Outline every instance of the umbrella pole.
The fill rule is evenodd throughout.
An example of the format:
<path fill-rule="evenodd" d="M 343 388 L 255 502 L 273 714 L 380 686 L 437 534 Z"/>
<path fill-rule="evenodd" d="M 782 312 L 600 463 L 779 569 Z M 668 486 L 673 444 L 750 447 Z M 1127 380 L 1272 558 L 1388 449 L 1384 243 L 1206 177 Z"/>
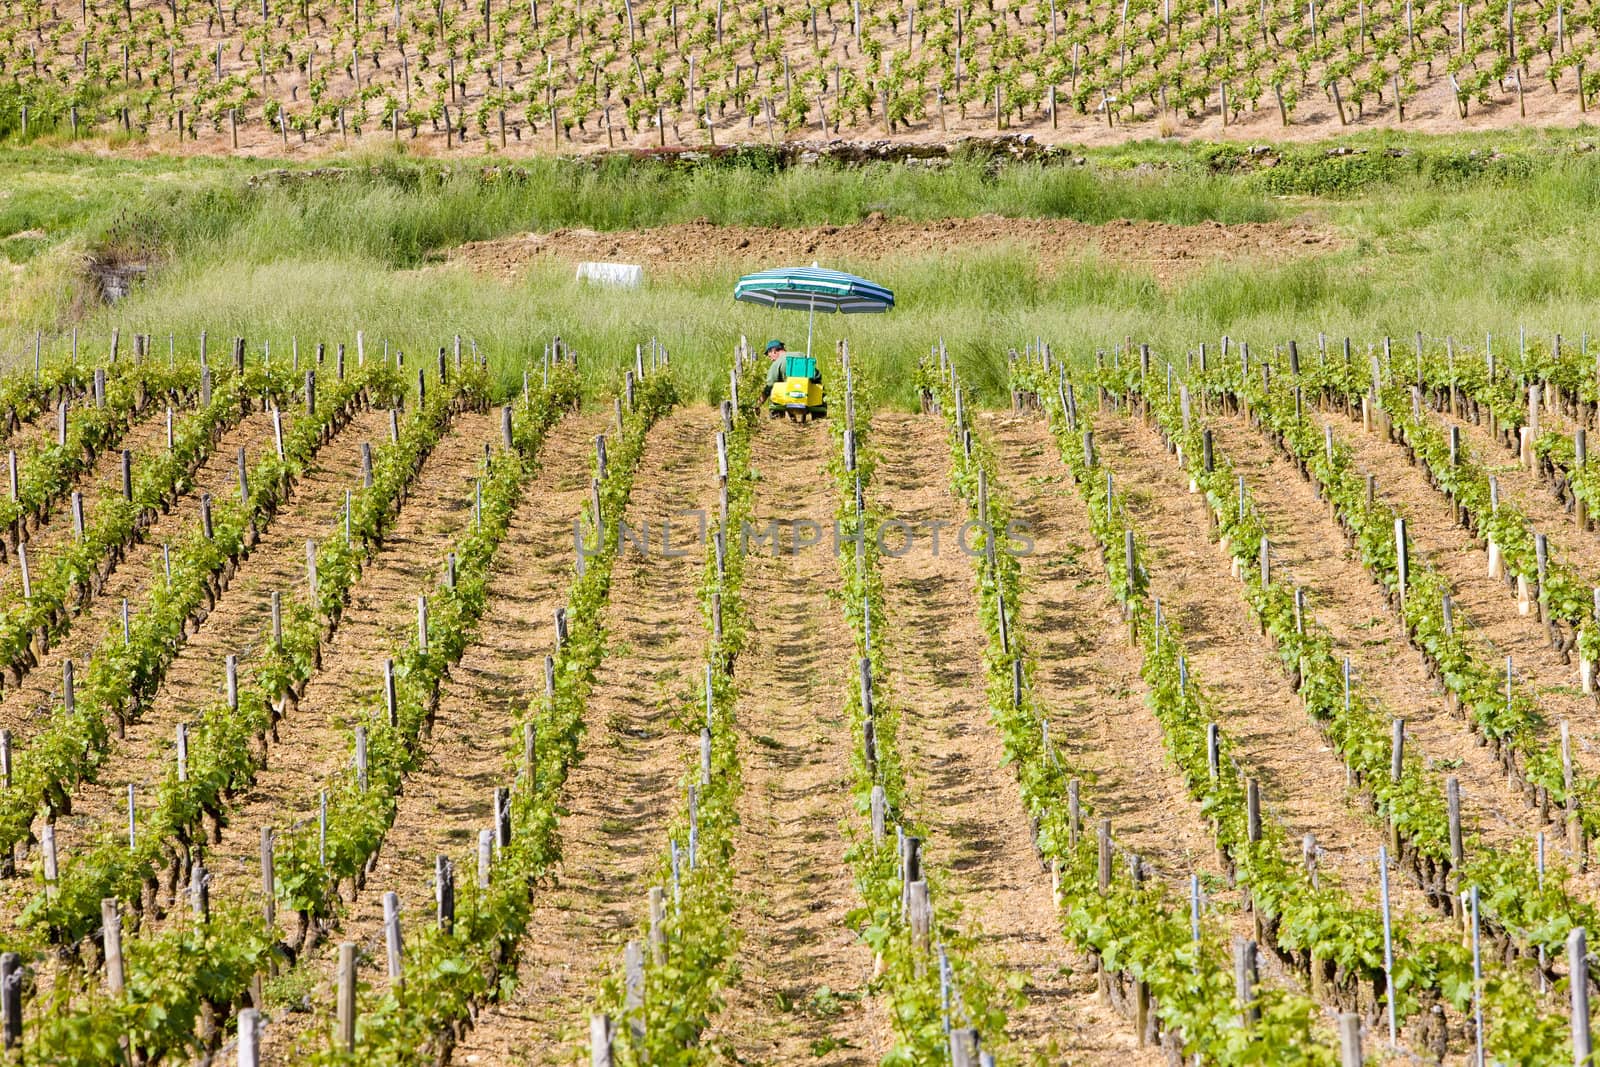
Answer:
<path fill-rule="evenodd" d="M 810 296 L 810 309 L 808 319 L 808 328 L 806 352 L 807 358 L 811 358 L 813 330 L 814 328 L 815 304 L 815 295 Z"/>

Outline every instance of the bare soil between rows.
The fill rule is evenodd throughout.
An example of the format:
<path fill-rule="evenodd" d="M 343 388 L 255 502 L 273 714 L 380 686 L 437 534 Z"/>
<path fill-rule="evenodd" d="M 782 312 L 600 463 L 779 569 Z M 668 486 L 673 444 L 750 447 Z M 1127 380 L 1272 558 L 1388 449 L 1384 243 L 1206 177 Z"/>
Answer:
<path fill-rule="evenodd" d="M 19 463 L 30 450 L 51 447 L 56 441 L 59 428 L 57 408 L 49 407 L 24 422 L 3 441 L 4 449 L 17 451 Z M 73 409 L 83 403 L 82 397 L 76 397 L 69 400 L 68 418 L 72 417 Z"/>
<path fill-rule="evenodd" d="M 1280 260 L 1335 251 L 1345 243 L 1333 231 L 1309 220 L 1229 224 L 1208 222 L 1191 225 L 1125 220 L 1096 225 L 1069 220 L 1013 218 L 994 215 L 926 221 L 887 218 L 875 213 L 859 223 L 796 228 L 719 225 L 705 220 L 638 230 L 600 231 L 570 228 L 464 244 L 448 253 L 447 262 L 514 282 L 536 263 L 605 260 L 642 264 L 648 271 L 725 271 L 730 265 L 751 266 L 794 260 L 865 262 L 900 257 L 972 253 L 988 248 L 1018 248 L 1034 256 L 1047 271 L 1097 255 L 1114 262 L 1145 269 L 1165 284 L 1214 263 L 1248 260 Z"/>
<path fill-rule="evenodd" d="M 883 109 L 859 108 L 815 81 L 829 70 L 866 82 L 878 73 L 876 56 L 890 52 L 937 80 L 948 77 L 948 39 L 938 40 L 940 18 L 900 21 L 893 11 L 866 10 L 868 40 L 852 46 L 851 12 L 823 6 L 814 18 L 762 20 L 760 62 L 795 61 L 793 90 L 809 98 L 795 127 L 760 115 L 735 100 L 697 107 L 691 71 L 688 98 L 668 101 L 661 126 L 645 116 L 632 131 L 623 113 L 632 94 L 634 17 L 615 7 L 580 14 L 589 30 L 546 41 L 561 97 L 603 70 L 608 87 L 553 124 L 532 79 L 542 62 L 508 43 L 540 37 L 538 8 L 500 15 L 514 67 L 482 61 L 445 65 L 460 45 L 435 33 L 415 11 L 395 15 L 396 35 L 377 40 L 368 21 L 359 68 L 348 64 L 349 25 L 322 4 L 312 4 L 268 31 L 269 49 L 292 48 L 297 58 L 311 45 L 313 61 L 260 68 L 237 10 L 231 27 L 188 12 L 175 28 L 181 50 L 208 56 L 220 46 L 218 78 L 241 78 L 303 117 L 312 99 L 344 101 L 364 92 L 401 98 L 406 108 L 427 109 L 437 78 L 459 84 L 447 100 L 458 121 L 451 136 L 435 121 L 395 131 L 372 114 L 360 134 L 326 118 L 304 134 L 264 121 L 259 109 L 241 110 L 236 135 L 219 113 L 191 120 L 184 135 L 157 113 L 147 137 L 112 147 L 104 125 L 82 144 L 131 156 L 162 152 L 308 158 L 401 145 L 412 154 L 475 157 L 562 154 L 773 143 L 827 134 L 924 145 L 1005 131 L 1059 144 L 1100 145 L 1155 139 L 1310 140 L 1353 131 L 1393 128 L 1429 132 L 1582 124 L 1588 120 L 1569 71 L 1550 84 L 1551 43 L 1525 39 L 1524 74 L 1515 85 L 1504 77 L 1475 93 L 1464 115 L 1445 70 L 1426 69 L 1407 90 L 1402 118 L 1386 85 L 1373 100 L 1340 100 L 1324 86 L 1331 68 L 1352 80 L 1364 77 L 1371 61 L 1364 46 L 1356 69 L 1345 69 L 1291 39 L 1277 50 L 1308 63 L 1291 114 L 1283 116 L 1265 84 L 1232 81 L 1226 113 L 1216 83 L 1194 107 L 1173 108 L 1119 78 L 1109 101 L 1085 98 L 1081 112 L 1070 103 L 1079 87 L 1076 57 L 1071 76 L 1058 72 L 1058 105 L 1052 118 L 1041 81 L 1025 106 L 1007 106 L 1002 117 L 987 96 L 940 104 L 932 86 L 919 86 L 916 104 L 887 129 Z M 971 69 L 1015 69 L 1011 49 L 1066 48 L 1065 40 L 1035 32 L 1045 12 L 1037 3 L 1015 5 L 1016 30 L 981 30 L 974 14 L 965 39 Z M 53 5 L 50 13 L 18 30 L 17 49 L 28 39 L 47 69 L 72 69 L 87 27 L 70 7 L 64 13 Z M 680 39 L 675 15 L 670 47 L 653 25 L 647 49 L 670 78 L 681 77 L 684 56 L 701 59 L 701 84 L 727 89 L 727 75 L 693 27 Z M 1150 51 L 1154 41 L 1132 41 L 1135 62 L 1156 61 L 1170 76 L 1174 59 Z M 731 3 L 727 18 L 732 40 L 756 13 L 750 4 Z M 1592 45 L 1578 22 L 1568 20 L 1562 52 Z M 168 15 L 160 0 L 140 0 L 129 7 L 141 20 Z M 1192 12 L 1178 20 L 1182 35 L 1210 33 Z M 1135 38 L 1156 33 L 1159 23 L 1135 14 Z M 1255 47 L 1234 36 L 1243 28 L 1229 15 L 1231 47 Z M 193 73 L 184 74 L 179 102 L 198 86 Z M 1389 11 L 1388 28 L 1398 33 L 1398 11 Z M 522 104 L 498 103 L 510 88 Z M 1332 22 L 1353 31 L 1347 11 Z M 159 74 L 160 57 L 138 79 Z M 571 18 L 559 5 L 545 19 Z M 1375 35 L 1387 16 L 1372 11 Z M 1428 34 L 1452 31 L 1440 22 Z"/>
<path fill-rule="evenodd" d="M 1005 747 L 989 715 L 982 654 L 985 644 L 972 562 L 965 554 L 930 550 L 883 559 L 892 689 L 907 713 L 901 719 L 901 745 L 915 814 L 931 831 L 924 850 L 929 867 L 945 871 L 945 884 L 957 894 L 964 922 L 973 928 L 989 961 L 1019 985 L 1023 1000 L 1008 1009 L 1006 1033 L 1018 1056 L 1079 1063 L 1154 1064 L 1165 1060 L 1152 1049 L 1138 1050 L 1132 1029 L 1098 1001 L 1092 969 L 1069 966 L 1049 876 L 1033 846 L 1028 815 L 1014 777 L 1005 770 Z M 950 452 L 941 420 L 882 412 L 873 418 L 872 433 L 882 459 L 875 497 L 893 515 L 915 524 L 946 520 L 952 529 L 965 520 L 965 510 L 949 488 Z"/>
<path fill-rule="evenodd" d="M 1406 720 L 1407 743 L 1420 753 L 1429 767 L 1449 768 L 1463 785 L 1463 816 L 1469 832 L 1476 828 L 1494 845 L 1508 845 L 1519 836 L 1529 838 L 1536 819 L 1504 791 L 1503 776 L 1489 750 L 1478 744 L 1463 724 L 1445 713 L 1443 687 L 1428 678 L 1420 656 L 1411 647 L 1398 619 L 1342 534 L 1336 539 L 1327 504 L 1318 502 L 1314 488 L 1280 452 L 1238 418 L 1214 417 L 1210 422 L 1220 447 L 1229 455 L 1244 478 L 1268 528 L 1273 572 L 1306 590 L 1309 611 L 1332 636 L 1336 653 L 1350 658 L 1353 685 L 1376 698 L 1387 711 Z"/>
<path fill-rule="evenodd" d="M 1424 82 L 1405 101 L 1405 118 L 1398 118 L 1390 96 L 1361 115 L 1350 105 L 1342 121 L 1337 105 L 1323 93 L 1310 92 L 1301 100 L 1289 125 L 1284 125 L 1270 96 L 1225 122 L 1214 93 L 1202 113 L 1155 112 L 1143 101 L 1136 120 L 1109 124 L 1097 106 L 1080 115 L 1062 101 L 1054 129 L 1041 105 L 1021 119 L 1011 114 L 1003 131 L 997 131 L 992 109 L 975 108 L 965 117 L 948 107 L 942 129 L 931 103 L 926 116 L 889 134 L 880 121 L 854 122 L 837 132 L 846 139 L 916 145 L 949 144 L 966 137 L 990 137 L 999 132 L 1030 135 L 1041 143 L 1071 147 L 1103 147 L 1156 139 L 1180 142 L 1313 142 L 1355 133 L 1388 130 L 1436 135 L 1495 130 L 1580 128 L 1589 121 L 1567 76 L 1555 91 L 1543 76 L 1525 80 L 1523 116 L 1514 91 L 1501 87 L 1486 104 L 1475 99 L 1466 118 L 1459 114 L 1448 79 L 1440 75 Z M 710 150 L 714 147 L 704 128 L 684 116 L 668 115 L 668 131 L 663 139 L 652 123 L 626 134 L 619 113 L 614 138 L 609 138 L 599 115 L 555 144 L 541 115 L 537 133 L 509 111 L 507 144 L 501 148 L 496 123 L 486 135 L 472 127 L 464 139 L 448 140 L 442 129 L 402 130 L 398 139 L 386 125 L 341 138 L 336 125 L 325 125 L 316 136 L 283 138 L 279 130 L 260 121 L 241 121 L 236 149 L 227 130 L 188 129 L 180 142 L 175 131 L 153 126 L 144 140 L 114 145 L 103 135 L 74 142 L 77 147 L 101 154 L 144 159 L 158 154 L 181 156 L 237 156 L 307 160 L 388 149 L 396 144 L 413 156 L 492 159 L 551 155 L 587 157 L 625 152 Z M 819 139 L 814 113 L 807 128 L 784 132 L 730 113 L 718 118 L 714 146 L 744 145 L 761 146 Z M 280 97 L 292 87 L 306 90 L 303 72 L 280 73 L 273 86 Z M 475 96 L 485 91 L 481 78 L 466 74 Z M 791 40 L 791 51 L 810 50 L 809 38 Z M 400 61 L 391 53 L 381 60 L 386 70 Z"/>
<path fill-rule="evenodd" d="M 28 738 L 49 716 L 63 692 L 63 663 L 70 658 L 79 672 L 86 670 L 89 659 L 120 619 L 123 598 L 128 598 L 130 615 L 140 611 L 161 559 L 161 545 L 177 538 L 196 517 L 201 493 L 222 494 L 228 477 L 236 471 L 237 450 L 248 445 L 252 451 L 270 443 L 270 425 L 262 413 L 247 415 L 225 433 L 187 482 L 189 488 L 168 511 L 158 517 L 126 551 L 92 601 L 73 618 L 69 625 L 17 684 L 7 686 L 0 695 L 0 724 L 12 729 L 18 738 Z M 68 506 L 49 521 L 40 534 L 60 526 L 51 535 L 58 550 L 70 535 L 72 520 Z M 138 464 L 140 448 L 164 447 L 165 411 L 155 418 L 160 435 L 154 440 L 127 442 Z M 56 555 L 30 556 L 30 567 L 52 566 Z M 116 481 L 120 486 L 120 453 L 114 449 L 101 458 L 114 461 Z M 86 524 L 94 522 L 86 503 Z M 29 541 L 30 554 L 36 542 Z"/>
<path fill-rule="evenodd" d="M 1376 858 L 1383 836 L 1375 822 L 1361 814 L 1348 791 L 1345 766 L 1320 733 L 1276 661 L 1275 652 L 1258 633 L 1225 557 L 1208 536 L 1202 499 L 1187 492 L 1187 482 L 1155 432 L 1134 416 L 1108 416 L 1097 423 L 1096 437 L 1122 499 L 1139 524 L 1152 590 L 1183 637 L 1198 683 L 1212 695 L 1224 733 L 1230 736 L 1241 765 L 1261 782 L 1263 807 L 1298 841 L 1307 832 L 1316 834 L 1319 870 L 1333 873 L 1357 899 L 1377 884 Z M 1396 910 L 1421 923 L 1437 918 L 1421 894 L 1402 884 L 1396 889 Z"/>
<path fill-rule="evenodd" d="M 362 440 L 380 441 L 387 432 L 387 412 L 373 410 L 360 413 L 308 466 L 289 500 L 265 528 L 259 542 L 240 565 L 214 609 L 190 635 L 166 671 L 165 678 L 135 724 L 113 750 L 95 783 L 82 785 L 74 799 L 74 816 L 57 824 L 57 837 L 65 851 L 94 829 L 112 824 L 124 809 L 126 784 L 133 783 L 147 799 L 173 760 L 176 724 L 191 722 L 225 691 L 225 657 L 238 655 L 240 679 L 246 679 L 268 633 L 271 592 L 279 591 L 287 604 L 304 591 L 306 540 L 319 540 L 335 532 L 343 490 L 359 485 L 359 445 Z M 218 453 L 210 476 L 219 490 L 236 474 L 237 453 Z M 271 446 L 270 423 L 260 415 L 250 420 L 252 448 L 258 456 Z M 161 551 L 157 545 L 151 556 L 147 581 L 160 580 Z"/>
<path fill-rule="evenodd" d="M 784 530 L 779 554 L 749 553 L 742 592 L 750 639 L 738 665 L 738 742 L 743 784 L 735 840 L 735 924 L 741 938 L 725 1006 L 706 1039 L 725 1063 L 868 1065 L 880 1062 L 893 1043 L 883 1003 L 869 989 L 874 957 L 851 923 L 850 912 L 861 903 L 845 858 L 849 837 L 864 827 L 851 795 L 853 736 L 843 705 L 855 652 L 835 598 L 837 572 L 831 555 L 819 547 L 792 551 L 798 530 Z M 818 427 L 779 422 L 761 425 L 752 443 L 751 466 L 758 478 L 756 514 L 831 515 L 833 502 L 827 469 L 830 435 Z"/>
<path fill-rule="evenodd" d="M 110 494 L 121 494 L 121 452 L 125 449 L 131 452 L 135 464 L 145 455 L 165 446 L 166 406 L 152 403 L 131 416 L 126 430 L 115 444 L 102 450 L 89 466 L 53 504 L 41 522 L 21 539 L 27 545 L 31 575 L 47 574 L 64 550 L 72 544 L 75 532 L 72 515 L 71 492 L 76 491 L 82 494 L 85 531 L 94 530 L 101 506 Z M 13 553 L 0 576 L 0 587 L 8 598 L 22 596 L 21 570 Z M 181 420 L 194 414 L 193 406 L 174 408 L 174 420 Z"/>
<path fill-rule="evenodd" d="M 995 486 L 1011 500 L 1012 516 L 1029 523 L 1035 549 L 1023 558 L 1022 612 L 1025 632 L 1038 654 L 1033 685 L 1049 715 L 1051 741 L 1082 777 L 1083 797 L 1099 817 L 1109 817 L 1118 855 L 1136 854 L 1146 874 L 1165 883 L 1178 899 L 1188 899 L 1191 873 L 1200 876 L 1203 907 L 1234 936 L 1256 936 L 1242 891 L 1225 871 L 1203 812 L 1165 751 L 1163 727 L 1150 710 L 1140 651 L 1128 641 L 1126 625 L 1110 595 L 1087 512 L 1042 419 L 985 414 L 991 441 L 1004 476 Z M 1304 982 L 1268 952 L 1260 960 L 1264 979 L 1275 987 L 1304 991 Z M 1072 959 L 1088 989 L 1093 959 Z M 1115 1030 L 1097 1038 L 1108 1050 L 1121 1047 Z M 1113 1017 L 1105 1015 L 1132 1040 L 1131 1022 Z"/>
<path fill-rule="evenodd" d="M 683 709 L 696 707 L 705 633 L 696 593 L 703 556 L 625 550 L 616 560 L 604 625 L 607 652 L 585 706 L 582 752 L 565 785 L 560 825 L 561 861 L 548 886 L 539 891 L 520 946 L 516 993 L 484 1011 L 454 1058 L 460 1064 L 570 1063 L 587 1062 L 589 1009 L 607 972 L 621 971 L 625 943 L 636 934 L 648 911 L 650 880 L 668 849 L 667 823 L 687 803 L 680 782 L 698 752 L 697 735 L 682 728 Z M 715 408 L 699 407 L 675 410 L 650 430 L 625 520 L 636 529 L 682 510 L 712 506 L 716 500 L 714 435 L 720 424 Z M 567 523 L 583 508 L 588 437 L 560 449 L 557 460 L 580 477 L 562 483 L 558 521 Z M 571 542 L 557 530 L 551 562 L 567 562 Z M 551 627 L 543 620 L 536 633 L 548 637 Z"/>
<path fill-rule="evenodd" d="M 1469 530 L 1457 523 L 1451 503 L 1429 483 L 1424 466 L 1407 462 L 1406 449 L 1375 432 L 1365 432 L 1357 421 L 1333 420 L 1334 437 L 1350 446 L 1361 471 L 1376 475 L 1376 492 L 1407 519 L 1407 532 L 1418 548 L 1451 582 L 1455 617 L 1470 626 L 1488 661 L 1501 663 L 1512 658 L 1514 684 L 1533 695 L 1545 717 L 1543 736 L 1553 738 L 1556 725 L 1564 717 L 1572 722 L 1581 760 L 1592 753 L 1595 736 L 1600 736 L 1600 715 L 1593 698 L 1582 695 L 1576 662 L 1568 663 L 1551 647 L 1536 613 L 1521 615 L 1511 585 L 1488 575 L 1486 550 Z M 1558 557 L 1561 543 L 1589 537 L 1572 528 L 1550 531 Z M 1487 453 L 1480 458 L 1491 464 L 1496 457 Z"/>
<path fill-rule="evenodd" d="M 472 523 L 475 478 L 481 473 L 487 443 L 498 441 L 499 415 L 466 410 L 455 415 L 448 430 L 427 456 L 378 552 L 369 559 L 351 588 L 346 609 L 297 705 L 281 721 L 265 767 L 257 775 L 251 788 L 232 803 L 228 824 L 207 851 L 216 896 L 259 892 L 258 828 L 310 821 L 316 817 L 319 790 L 352 759 L 353 726 L 381 708 L 383 661 L 413 638 L 418 597 L 444 581 L 445 555 Z M 336 496 L 332 519 L 338 523 L 343 500 Z"/>

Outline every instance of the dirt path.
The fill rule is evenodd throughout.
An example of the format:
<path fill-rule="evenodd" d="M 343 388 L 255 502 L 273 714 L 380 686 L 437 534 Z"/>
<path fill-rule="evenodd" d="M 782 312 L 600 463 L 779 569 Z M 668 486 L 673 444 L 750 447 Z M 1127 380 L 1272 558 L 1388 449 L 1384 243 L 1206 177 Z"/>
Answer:
<path fill-rule="evenodd" d="M 698 531 L 698 518 L 674 519 L 680 511 L 716 507 L 714 435 L 721 422 L 715 409 L 702 406 L 674 411 L 650 432 L 625 520 L 635 531 L 648 523 L 652 532 L 648 553 L 626 550 L 616 561 L 605 620 L 608 650 L 587 703 L 581 760 L 567 779 L 561 827 L 562 860 L 552 886 L 539 893 L 521 947 L 517 987 L 511 998 L 482 1012 L 454 1058 L 464 1064 L 587 1063 L 589 1008 L 603 976 L 619 966 L 624 948 L 644 914 L 649 879 L 667 846 L 666 825 L 681 803 L 677 788 L 695 744 L 675 721 L 684 706 L 695 706 L 705 632 L 696 595 L 704 556 L 699 544 L 686 557 L 661 554 L 660 522 L 673 518 L 678 547 L 690 547 L 685 530 Z M 573 481 L 552 542 L 542 546 L 543 572 L 563 579 L 571 559 L 570 520 L 582 506 L 587 477 Z M 548 647 L 549 613 L 565 591 L 557 580 L 548 584 L 529 655 L 542 656 Z M 565 467 L 585 472 L 592 436 L 574 440 Z M 372 930 L 381 935 L 381 913 L 368 907 Z M 409 877 L 419 891 L 427 868 L 419 866 Z M 449 696 L 441 706 L 439 734 L 452 707 Z M 528 684 L 539 671 L 530 660 Z"/>
<path fill-rule="evenodd" d="M 87 472 L 77 479 L 55 505 L 45 522 L 30 532 L 26 540 L 31 573 L 37 576 L 53 566 L 62 546 L 70 544 L 74 534 L 70 493 L 75 489 L 83 496 L 86 530 L 92 530 L 96 521 L 102 493 L 121 493 L 121 449 L 126 448 L 132 452 L 135 466 L 143 456 L 165 449 L 166 407 L 153 404 L 132 422 L 117 447 L 100 452 Z M 0 596 L 21 597 L 21 570 L 13 556 L 7 563 L 0 578 Z M 180 419 L 192 414 L 193 409 L 175 411 L 174 418 Z"/>
<path fill-rule="evenodd" d="M 61 695 L 64 661 L 71 658 L 80 672 L 108 634 L 120 634 L 121 600 L 127 598 L 131 614 L 139 611 L 161 564 L 161 544 L 175 540 L 195 521 L 200 493 L 209 493 L 219 498 L 230 490 L 237 491 L 237 450 L 243 446 L 251 463 L 272 446 L 270 417 L 262 412 L 248 416 L 223 436 L 190 481 L 191 489 L 146 530 L 140 542 L 130 547 L 89 607 L 74 619 L 69 629 L 25 676 L 19 686 L 8 687 L 0 695 L 0 725 L 10 728 L 23 743 L 51 714 Z M 164 448 L 164 411 L 161 420 L 162 437 L 155 445 Z M 116 477 L 120 481 L 120 461 Z"/>
<path fill-rule="evenodd" d="M 853 675 L 853 646 L 838 604 L 830 597 L 838 576 L 830 541 L 791 553 L 792 531 L 784 530 L 782 555 L 760 554 L 753 545 L 746 563 L 743 596 L 751 639 L 739 665 L 738 739 L 744 783 L 735 838 L 739 981 L 727 991 L 727 1004 L 709 1039 L 729 1064 L 878 1064 L 893 1042 L 884 1006 L 866 992 L 874 958 L 847 918 L 859 901 L 845 857 L 844 827 L 863 827 L 850 793 L 852 740 L 842 696 Z M 835 506 L 826 467 L 831 441 L 825 428 L 777 422 L 761 425 L 753 441 L 751 463 L 759 478 L 753 520 L 759 527 L 774 519 L 801 518 L 830 523 Z"/>
<path fill-rule="evenodd" d="M 1314 488 L 1280 452 L 1239 418 L 1217 417 L 1210 421 L 1219 445 L 1243 475 L 1270 531 L 1273 567 L 1289 581 L 1305 586 L 1311 612 L 1333 637 L 1336 653 L 1350 658 L 1355 681 L 1393 715 L 1405 718 L 1408 742 L 1432 765 L 1445 767 L 1461 781 L 1464 825 L 1483 833 L 1490 843 L 1504 847 L 1530 838 L 1538 828 L 1536 814 L 1505 791 L 1503 775 L 1488 749 L 1479 745 L 1462 723 L 1445 712 L 1443 688 L 1428 678 L 1420 656 L 1410 646 L 1400 624 L 1357 556 L 1334 526 L 1326 504 L 1317 499 Z"/>
<path fill-rule="evenodd" d="M 1561 718 L 1571 719 L 1579 749 L 1592 757 L 1600 730 L 1600 713 L 1591 699 L 1582 696 L 1576 662 L 1567 665 L 1549 645 L 1537 615 L 1521 616 L 1511 589 L 1503 581 L 1487 577 L 1487 552 L 1479 548 L 1470 531 L 1456 524 L 1448 501 L 1428 483 L 1422 466 L 1407 464 L 1402 448 L 1373 433 L 1364 433 L 1359 424 L 1333 419 L 1335 437 L 1352 447 L 1358 470 L 1376 474 L 1377 492 L 1406 518 L 1408 533 L 1421 553 L 1450 580 L 1456 616 L 1467 620 L 1484 647 L 1486 660 L 1503 664 L 1505 656 L 1512 656 L 1515 682 L 1534 695 L 1547 720 L 1544 735 L 1552 738 Z"/>
<path fill-rule="evenodd" d="M 937 555 L 926 537 L 897 559 L 885 553 L 882 564 L 889 629 L 888 658 L 898 700 L 908 713 L 902 717 L 900 743 L 914 814 L 929 830 L 925 851 L 930 868 L 944 871 L 947 885 L 957 896 L 964 920 L 978 932 L 985 955 L 999 968 L 1020 980 L 1024 1002 L 1011 1007 L 1006 1020 L 1012 1058 L 1093 1063 L 1160 1063 L 1154 1052 L 1139 1053 L 1131 1029 L 1098 1003 L 1091 971 L 1068 969 L 1048 872 L 1033 849 L 1028 817 L 1013 776 L 1005 769 L 1004 745 L 988 713 L 982 654 L 985 643 L 971 560 L 950 536 L 967 517 L 948 487 L 949 450 L 941 420 L 888 412 L 874 416 L 872 427 L 881 459 L 874 495 L 891 516 L 924 531 L 939 520 L 948 524 Z"/>
<path fill-rule="evenodd" d="M 388 432 L 386 410 L 359 413 L 338 437 L 323 448 L 232 580 L 218 604 L 186 642 L 167 671 L 164 682 L 136 725 L 131 726 L 100 773 L 98 784 L 81 788 L 74 798 L 74 816 L 58 821 L 57 838 L 64 850 L 124 807 L 126 785 L 131 781 L 147 796 L 171 762 L 176 723 L 192 720 L 199 710 L 224 692 L 226 655 L 239 655 L 241 676 L 245 676 L 270 622 L 270 592 L 277 590 L 289 598 L 305 581 L 305 541 L 330 536 L 342 511 L 343 492 L 359 483 L 361 441 L 382 441 Z M 159 545 L 153 549 L 148 578 L 159 581 L 161 560 Z M 219 454 L 216 476 L 224 485 L 227 478 L 225 458 Z M 270 428 L 262 431 L 271 444 Z"/>
<path fill-rule="evenodd" d="M 1220 549 L 1209 540 L 1202 498 L 1187 493 L 1187 482 L 1155 432 L 1137 420 L 1112 415 L 1100 419 L 1095 433 L 1122 500 L 1129 506 L 1144 543 L 1152 593 L 1161 599 L 1165 612 L 1181 629 L 1196 676 L 1214 700 L 1223 731 L 1232 739 L 1239 763 L 1260 780 L 1264 807 L 1281 822 L 1293 842 L 1312 832 L 1319 846 L 1319 869 L 1332 873 L 1354 898 L 1366 897 L 1377 883 L 1376 856 L 1384 836 L 1375 822 L 1362 816 L 1347 798 L 1345 767 L 1320 734 L 1277 663 L 1273 651 L 1255 629 Z M 1426 923 L 1439 922 L 1420 893 L 1397 882 L 1396 911 Z"/>

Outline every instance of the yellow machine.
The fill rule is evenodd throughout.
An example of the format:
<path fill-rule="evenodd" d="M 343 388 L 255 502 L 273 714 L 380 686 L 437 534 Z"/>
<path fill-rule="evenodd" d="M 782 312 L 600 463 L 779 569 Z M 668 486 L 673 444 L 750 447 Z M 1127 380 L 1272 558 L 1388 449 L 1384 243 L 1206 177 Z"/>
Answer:
<path fill-rule="evenodd" d="M 815 359 L 803 356 L 786 355 L 782 378 L 772 386 L 768 399 L 770 413 L 775 417 L 787 414 L 791 420 L 802 421 L 826 417 L 827 409 L 821 377 Z"/>

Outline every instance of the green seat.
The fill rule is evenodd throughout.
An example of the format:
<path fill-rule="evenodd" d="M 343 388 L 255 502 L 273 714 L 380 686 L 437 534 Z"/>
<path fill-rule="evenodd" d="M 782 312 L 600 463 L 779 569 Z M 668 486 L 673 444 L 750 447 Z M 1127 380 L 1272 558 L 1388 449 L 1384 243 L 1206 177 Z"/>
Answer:
<path fill-rule="evenodd" d="M 790 379 L 797 378 L 812 378 L 816 376 L 817 370 L 816 360 L 810 357 L 790 355 L 785 357 L 785 377 Z"/>

